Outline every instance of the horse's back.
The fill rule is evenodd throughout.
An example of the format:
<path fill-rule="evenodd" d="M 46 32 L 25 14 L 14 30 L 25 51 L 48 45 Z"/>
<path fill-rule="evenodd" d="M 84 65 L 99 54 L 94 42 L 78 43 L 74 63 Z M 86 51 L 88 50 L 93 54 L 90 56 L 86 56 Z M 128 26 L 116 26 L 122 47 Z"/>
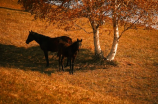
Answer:
<path fill-rule="evenodd" d="M 70 37 L 66 36 L 60 36 L 62 37 L 57 37 L 59 38 L 66 42 L 70 44 L 72 44 L 72 39 Z"/>
<path fill-rule="evenodd" d="M 59 39 L 57 38 L 49 38 L 49 39 L 48 43 L 47 41 L 48 51 L 57 52 L 58 51 Z"/>
<path fill-rule="evenodd" d="M 59 39 L 59 48 L 63 48 L 64 49 L 70 46 L 71 44 L 62 40 L 63 39 Z"/>
<path fill-rule="evenodd" d="M 64 54 L 64 55 L 68 53 L 69 52 L 66 52 L 70 50 L 68 48 L 72 45 L 62 40 L 59 40 L 59 48 L 58 53 L 59 55 Z"/>
<path fill-rule="evenodd" d="M 72 44 L 72 39 L 70 37 L 64 36 L 60 36 L 62 37 L 49 38 L 48 47 L 49 45 L 48 50 L 48 51 L 57 52 L 59 49 L 59 47 L 64 47 L 67 45 L 68 46 L 70 44 Z M 59 43 L 62 41 L 64 45 L 63 46 Z M 59 45 L 60 45 L 61 46 L 59 46 Z"/>

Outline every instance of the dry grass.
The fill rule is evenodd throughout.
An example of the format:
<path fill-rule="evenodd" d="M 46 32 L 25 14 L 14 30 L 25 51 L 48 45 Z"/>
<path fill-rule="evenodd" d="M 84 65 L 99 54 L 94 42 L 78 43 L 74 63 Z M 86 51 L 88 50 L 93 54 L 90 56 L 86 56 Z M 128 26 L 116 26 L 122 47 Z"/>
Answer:
<path fill-rule="evenodd" d="M 141 28 L 138 30 L 130 30 L 126 32 L 120 40 L 117 54 L 116 59 L 113 63 L 109 63 L 98 60 L 95 60 L 94 54 L 93 39 L 93 34 L 87 34 L 82 30 L 78 30 L 70 29 L 69 31 L 65 31 L 56 27 L 40 21 L 39 20 L 35 21 L 33 17 L 29 13 L 21 11 L 20 6 L 16 5 L 16 0 L 7 0 L 3 1 L 0 1 L 0 61 L 0 103 L 48 103 L 64 103 L 69 104 L 74 103 L 78 104 L 79 103 L 85 104 L 89 103 L 100 104 L 133 104 L 156 104 L 158 101 L 158 53 L 158 35 L 156 30 L 142 30 Z M 78 38 L 83 38 L 83 43 L 82 48 L 79 53 L 76 60 L 75 67 L 75 71 L 74 75 L 69 75 L 68 70 L 70 68 L 66 68 L 66 72 L 58 72 L 58 59 L 55 53 L 49 53 L 50 64 L 50 68 L 45 68 L 45 59 L 43 53 L 36 42 L 32 42 L 28 45 L 26 45 L 25 41 L 27 37 L 30 30 L 52 37 L 64 35 L 70 36 L 74 41 Z M 100 43 L 105 56 L 109 53 L 113 38 L 112 33 L 108 35 L 109 32 L 104 30 L 112 30 L 111 25 L 107 24 L 101 28 Z M 78 20 L 81 26 L 85 28 L 88 32 L 92 31 L 86 19 L 84 18 Z"/>

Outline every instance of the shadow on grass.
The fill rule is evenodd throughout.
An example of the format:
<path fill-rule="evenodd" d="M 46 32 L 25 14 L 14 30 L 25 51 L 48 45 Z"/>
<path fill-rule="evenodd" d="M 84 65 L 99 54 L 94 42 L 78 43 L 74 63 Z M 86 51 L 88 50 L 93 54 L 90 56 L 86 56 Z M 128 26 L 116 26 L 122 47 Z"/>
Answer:
<path fill-rule="evenodd" d="M 120 64 L 116 61 L 108 61 L 104 59 L 98 58 L 98 57 L 94 55 L 95 54 L 90 51 L 91 50 L 85 49 L 81 49 L 77 57 L 76 63 L 78 64 L 79 68 L 78 67 L 79 71 L 81 69 L 82 71 L 86 70 L 84 71 L 89 70 L 102 69 L 106 69 L 110 67 L 110 66 L 114 66 L 115 67 L 119 65 Z"/>
<path fill-rule="evenodd" d="M 14 45 L 8 45 L 0 44 L 0 66 L 4 67 L 19 68 L 17 69 L 27 70 L 38 71 L 42 73 L 45 73 L 49 75 L 59 70 L 58 59 L 58 58 L 55 51 L 54 53 L 50 52 L 49 53 L 49 60 L 50 64 L 49 68 L 46 68 L 46 63 L 43 51 L 41 50 L 39 46 L 32 47 L 25 49 L 27 48 L 12 46 Z M 75 71 L 93 70 L 97 68 L 106 68 L 106 66 L 99 60 L 95 58 L 94 53 L 87 49 L 81 49 L 79 52 L 75 61 L 74 68 Z M 65 71 L 69 71 L 69 67 L 67 67 L 66 66 Z M 66 65 L 66 58 L 64 62 Z"/>
<path fill-rule="evenodd" d="M 0 44 L 0 66 L 7 67 L 18 68 L 24 70 L 41 71 L 39 72 L 50 74 L 55 71 L 58 67 L 58 61 L 56 55 L 56 53 L 51 53 L 50 51 L 49 55 L 50 67 L 54 67 L 52 69 L 44 67 L 46 66 L 46 63 L 43 51 L 41 50 L 39 46 L 32 47 L 25 49 L 27 48 L 12 46 L 14 45 L 6 45 Z"/>

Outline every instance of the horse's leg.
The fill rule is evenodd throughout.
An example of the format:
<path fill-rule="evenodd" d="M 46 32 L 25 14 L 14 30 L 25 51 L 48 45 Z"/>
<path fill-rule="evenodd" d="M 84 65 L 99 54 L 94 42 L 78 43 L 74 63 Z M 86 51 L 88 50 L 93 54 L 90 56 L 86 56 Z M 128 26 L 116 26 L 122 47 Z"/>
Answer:
<path fill-rule="evenodd" d="M 73 74 L 74 62 L 74 56 L 72 59 L 72 74 Z"/>
<path fill-rule="evenodd" d="M 47 62 L 46 67 L 50 66 L 49 65 L 48 55 L 48 51 L 44 51 L 46 62 Z"/>
<path fill-rule="evenodd" d="M 60 68 L 61 60 L 61 55 L 57 55 L 59 56 L 59 70 L 60 72 Z"/>
<path fill-rule="evenodd" d="M 62 69 L 64 72 L 64 56 L 62 55 L 61 63 L 62 65 Z"/>
<path fill-rule="evenodd" d="M 72 69 L 71 64 L 71 57 L 66 57 L 69 58 L 70 68 L 69 74 L 70 73 L 71 75 L 71 67 Z"/>
<path fill-rule="evenodd" d="M 72 59 L 72 73 L 73 75 L 74 63 L 76 57 L 75 55 Z"/>
<path fill-rule="evenodd" d="M 68 61 L 72 60 L 68 57 L 67 58 L 67 63 L 65 67 L 69 66 L 70 62 Z"/>
<path fill-rule="evenodd" d="M 67 63 L 65 67 L 69 66 L 68 65 L 69 60 L 67 56 Z"/>

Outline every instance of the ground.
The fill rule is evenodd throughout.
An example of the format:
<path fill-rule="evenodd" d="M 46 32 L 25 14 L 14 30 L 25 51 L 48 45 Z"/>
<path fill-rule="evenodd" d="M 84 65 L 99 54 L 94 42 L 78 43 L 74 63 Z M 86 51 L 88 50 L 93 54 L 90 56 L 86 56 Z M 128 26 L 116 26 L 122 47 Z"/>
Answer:
<path fill-rule="evenodd" d="M 146 30 L 142 27 L 137 30 L 133 29 L 126 31 L 120 39 L 117 54 L 113 62 L 106 62 L 102 60 L 97 60 L 94 55 L 93 33 L 88 34 L 80 28 L 70 28 L 67 32 L 61 26 L 60 28 L 56 25 L 49 24 L 44 21 L 35 20 L 31 14 L 22 10 L 20 5 L 17 4 L 17 0 L 6 0 L 4 1 L 0 1 L 0 70 L 0 103 L 67 103 L 76 103 L 113 104 L 154 104 L 158 103 L 158 39 L 158 30 Z M 27 45 L 26 40 L 28 35 L 31 30 L 47 36 L 54 37 L 65 35 L 71 37 L 74 42 L 78 38 L 83 40 L 82 46 L 75 62 L 75 70 L 74 75 L 69 75 L 69 67 L 67 67 L 65 72 L 58 72 L 58 58 L 55 53 L 49 52 L 50 68 L 45 67 L 46 64 L 43 52 L 35 41 Z M 100 42 L 104 55 L 107 56 L 110 51 L 113 39 L 113 32 L 109 33 L 110 32 L 105 30 L 112 30 L 112 24 L 109 22 L 100 29 Z M 78 19 L 78 24 L 84 28 L 87 32 L 93 32 L 89 24 L 85 18 Z M 120 33 L 124 29 L 120 28 Z"/>

